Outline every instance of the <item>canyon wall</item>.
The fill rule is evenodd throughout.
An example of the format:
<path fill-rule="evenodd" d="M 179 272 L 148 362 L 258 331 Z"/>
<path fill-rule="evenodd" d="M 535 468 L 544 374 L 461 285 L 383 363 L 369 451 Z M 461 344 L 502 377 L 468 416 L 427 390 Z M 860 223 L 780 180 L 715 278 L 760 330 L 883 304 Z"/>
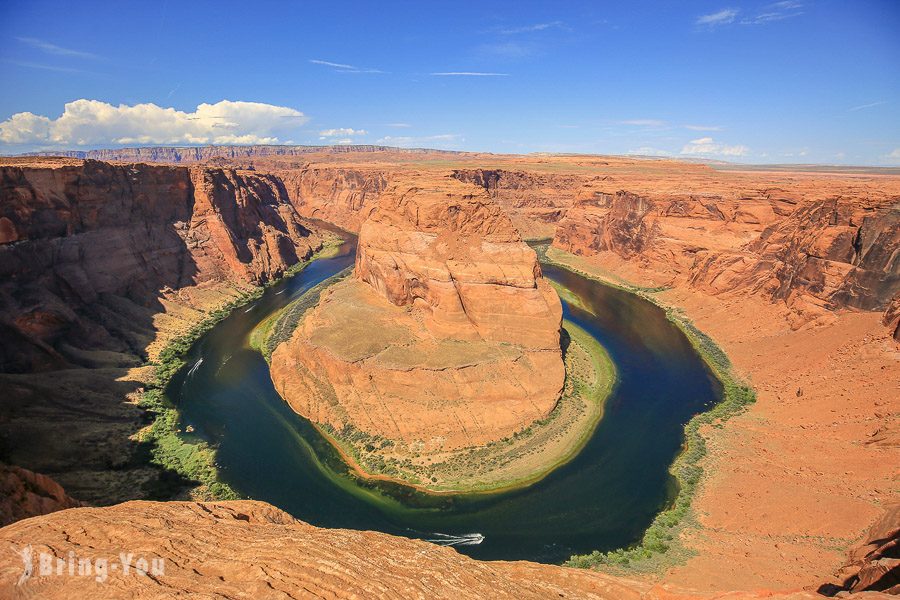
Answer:
<path fill-rule="evenodd" d="M 377 204 L 379 196 L 386 188 L 392 173 L 389 169 L 356 167 L 345 168 L 337 167 L 320 167 L 309 166 L 301 169 L 279 169 L 274 172 L 284 183 L 286 193 L 297 211 L 303 216 L 329 222 L 351 232 L 358 232 L 362 224 Z"/>
<path fill-rule="evenodd" d="M 152 369 L 142 366 L 170 340 L 181 335 L 215 309 L 279 275 L 321 246 L 321 238 L 291 205 L 282 182 L 272 175 L 218 168 L 111 164 L 94 161 L 47 159 L 4 159 L 0 167 L 0 383 L 4 391 L 0 406 L 0 460 L 54 476 L 74 497 L 95 502 L 108 502 L 147 495 L 146 485 L 160 474 L 135 452 L 148 452 L 135 436 L 149 417 L 135 402 Z"/>
<path fill-rule="evenodd" d="M 514 224 L 525 239 L 535 239 L 552 237 L 556 225 L 575 201 L 581 187 L 588 182 L 604 180 L 602 176 L 587 177 L 575 174 L 556 174 L 506 169 L 480 169 L 458 169 L 453 171 L 452 176 L 461 181 L 484 187 L 495 201 L 506 210 Z"/>
<path fill-rule="evenodd" d="M 605 255 L 628 261 L 641 269 L 648 282 L 659 285 L 689 286 L 711 294 L 757 294 L 770 300 L 785 303 L 794 313 L 797 326 L 845 306 L 865 310 L 885 310 L 900 286 L 900 211 L 893 200 L 874 202 L 856 198 L 837 197 L 803 203 L 784 197 L 750 197 L 737 200 L 691 196 L 653 196 L 621 191 L 610 193 L 597 191 L 571 208 L 559 225 L 552 245 L 580 256 L 594 256 L 602 263 Z"/>

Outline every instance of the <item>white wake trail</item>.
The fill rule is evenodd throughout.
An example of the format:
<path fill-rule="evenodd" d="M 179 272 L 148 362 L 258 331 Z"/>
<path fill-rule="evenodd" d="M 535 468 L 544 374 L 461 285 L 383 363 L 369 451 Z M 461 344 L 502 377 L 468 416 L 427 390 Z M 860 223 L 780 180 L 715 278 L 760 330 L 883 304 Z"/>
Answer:
<path fill-rule="evenodd" d="M 201 357 L 192 367 L 189 371 L 187 375 L 189 377 L 193 375 L 202 363 L 203 362 L 203 358 Z"/>
<path fill-rule="evenodd" d="M 479 533 L 472 533 L 457 535 L 453 535 L 438 533 L 430 534 L 437 537 L 430 539 L 424 539 L 426 541 L 440 545 L 449 546 L 463 546 L 478 545 L 484 541 L 485 536 Z"/>

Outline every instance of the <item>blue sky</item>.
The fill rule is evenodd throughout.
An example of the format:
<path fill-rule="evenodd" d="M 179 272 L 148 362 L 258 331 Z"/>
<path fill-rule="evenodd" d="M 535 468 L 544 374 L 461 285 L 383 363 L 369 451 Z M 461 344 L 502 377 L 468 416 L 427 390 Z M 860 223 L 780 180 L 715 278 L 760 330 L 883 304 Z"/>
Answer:
<path fill-rule="evenodd" d="M 750 162 L 807 162 L 883 165 L 900 164 L 900 1 L 829 0 L 660 2 L 239 2 L 84 2 L 4 1 L 0 7 L 0 152 L 147 144 L 230 143 L 365 143 L 500 152 L 636 153 Z"/>

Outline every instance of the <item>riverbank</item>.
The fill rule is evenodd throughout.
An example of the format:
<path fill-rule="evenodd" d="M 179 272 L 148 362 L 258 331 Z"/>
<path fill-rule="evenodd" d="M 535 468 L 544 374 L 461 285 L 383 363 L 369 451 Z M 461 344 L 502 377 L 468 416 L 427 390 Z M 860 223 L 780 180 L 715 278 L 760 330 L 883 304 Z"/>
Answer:
<path fill-rule="evenodd" d="M 550 249 L 549 258 L 565 267 L 652 298 L 672 314 L 689 319 L 693 327 L 710 335 L 730 360 L 735 377 L 753 383 L 758 401 L 723 425 L 715 423 L 700 424 L 696 432 L 707 451 L 695 464 L 702 471 L 680 527 L 667 528 L 672 539 L 662 543 L 671 545 L 663 560 L 629 564 L 602 569 L 645 573 L 650 578 L 703 589 L 724 590 L 804 586 L 840 569 L 849 548 L 880 515 L 896 489 L 892 466 L 900 462 L 897 443 L 898 417 L 895 401 L 900 379 L 900 353 L 874 313 L 841 312 L 828 322 L 798 330 L 791 329 L 786 308 L 754 297 L 712 297 L 690 289 L 659 289 L 654 281 L 645 282 L 636 266 L 612 257 L 589 259 Z"/>
<path fill-rule="evenodd" d="M 151 362 L 144 374 L 145 386 L 135 400 L 140 407 L 152 416 L 150 424 L 136 433 L 134 439 L 138 443 L 145 460 L 165 469 L 171 476 L 155 484 L 150 493 L 151 498 L 163 499 L 188 497 L 197 500 L 219 500 L 238 499 L 238 495 L 232 488 L 218 479 L 215 461 L 215 448 L 205 441 L 197 438 L 190 439 L 180 427 L 178 407 L 166 397 L 166 389 L 173 378 L 186 364 L 185 358 L 193 345 L 206 333 L 235 310 L 259 299 L 267 288 L 286 278 L 300 273 L 315 260 L 335 256 L 342 242 L 331 238 L 311 257 L 292 266 L 281 277 L 262 286 L 247 286 L 236 288 L 229 294 L 220 293 L 218 303 L 214 294 L 207 294 L 211 308 L 194 310 L 194 323 L 180 331 L 174 336 L 169 328 L 164 345 L 157 345 L 151 355 Z"/>
<path fill-rule="evenodd" d="M 339 430 L 325 424 L 313 424 L 337 450 L 354 473 L 363 480 L 393 482 L 430 494 L 456 494 L 495 493 L 525 487 L 539 481 L 577 455 L 595 429 L 603 414 L 603 404 L 613 389 L 616 378 L 614 365 L 603 347 L 579 326 L 567 321 L 564 327 L 568 348 L 565 359 L 566 379 L 562 396 L 551 413 L 508 437 L 482 446 L 474 446 L 451 451 L 441 450 L 427 452 L 421 447 L 369 434 L 347 425 Z M 287 339 L 324 289 L 338 277 L 321 284 L 277 313 L 264 320 L 251 334 L 251 345 L 269 361 L 276 346 Z"/>

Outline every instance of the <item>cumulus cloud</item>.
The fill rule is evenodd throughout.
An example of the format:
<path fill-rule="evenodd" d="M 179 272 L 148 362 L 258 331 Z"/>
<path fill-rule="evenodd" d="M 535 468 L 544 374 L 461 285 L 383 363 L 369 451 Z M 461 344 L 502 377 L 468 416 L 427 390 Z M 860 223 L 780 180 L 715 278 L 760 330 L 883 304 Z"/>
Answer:
<path fill-rule="evenodd" d="M 696 20 L 696 25 L 713 27 L 715 26 L 729 24 L 735 21 L 739 11 L 738 9 L 726 8 L 713 13 L 699 16 Z"/>
<path fill-rule="evenodd" d="M 726 145 L 721 143 L 715 142 L 712 137 L 703 137 L 698 139 L 692 140 L 682 148 L 681 154 L 686 155 L 717 156 L 745 156 L 748 152 L 748 148 L 742 145 Z"/>
<path fill-rule="evenodd" d="M 192 113 L 161 107 L 151 103 L 115 106 L 101 101 L 81 99 L 66 104 L 62 115 L 54 119 L 28 112 L 19 113 L 0 123 L 0 144 L 28 144 L 42 146 L 128 144 L 258 144 L 279 143 L 279 136 L 296 129 L 309 119 L 301 112 L 292 108 L 261 103 L 223 100 L 214 104 L 201 103 Z"/>
<path fill-rule="evenodd" d="M 328 129 L 320 131 L 319 134 L 323 139 L 327 137 L 354 136 L 355 135 L 365 135 L 369 132 L 363 129 L 343 128 L 338 128 L 334 129 Z"/>
<path fill-rule="evenodd" d="M 894 150 L 883 157 L 884 161 L 885 162 L 892 165 L 900 165 L 900 148 L 895 148 Z"/>

